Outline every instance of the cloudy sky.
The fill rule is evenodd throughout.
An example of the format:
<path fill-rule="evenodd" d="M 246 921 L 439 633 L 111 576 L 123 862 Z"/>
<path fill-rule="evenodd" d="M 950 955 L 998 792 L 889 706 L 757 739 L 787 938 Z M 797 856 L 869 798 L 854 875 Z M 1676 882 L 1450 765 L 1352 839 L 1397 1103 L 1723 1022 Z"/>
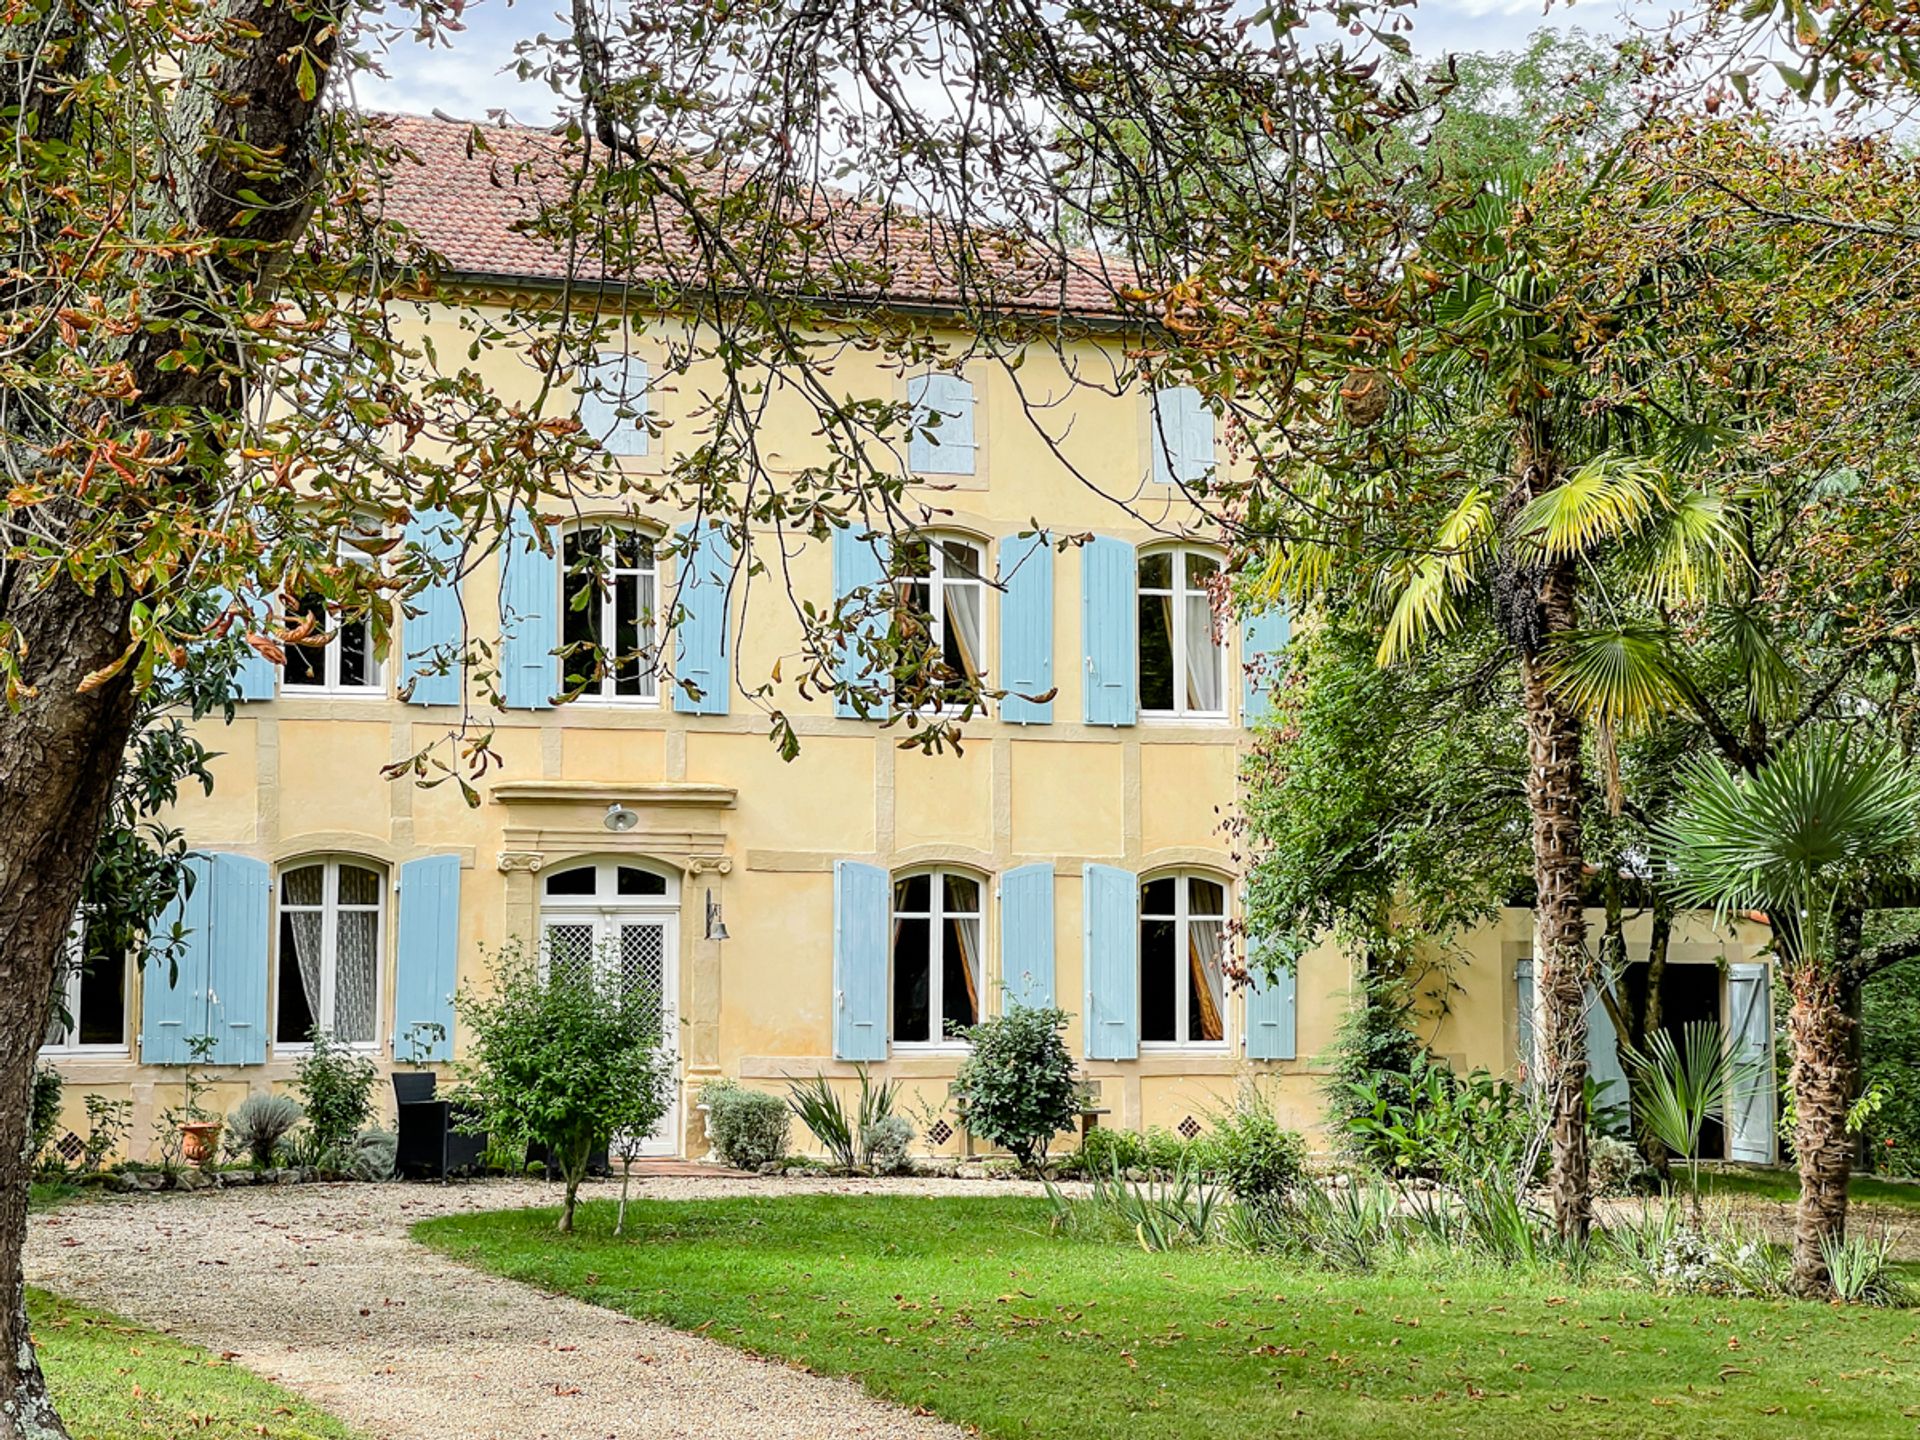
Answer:
<path fill-rule="evenodd" d="M 552 96 L 542 85 L 523 83 L 502 70 L 512 64 L 515 43 L 542 33 L 561 33 L 566 24 L 554 11 L 553 0 L 523 0 L 510 6 L 501 0 L 478 0 L 466 10 L 467 29 L 448 47 L 430 48 L 407 41 L 387 56 L 385 80 L 362 78 L 353 87 L 361 105 L 424 114 L 437 109 L 462 118 L 481 119 L 492 109 L 506 109 L 518 120 L 536 123 L 551 118 Z M 1415 48 L 1424 54 L 1518 48 L 1536 28 L 1579 28 L 1596 33 L 1619 29 L 1621 0 L 1588 0 L 1579 6 L 1559 2 L 1547 10 L 1540 0 L 1422 0 L 1413 14 Z"/>

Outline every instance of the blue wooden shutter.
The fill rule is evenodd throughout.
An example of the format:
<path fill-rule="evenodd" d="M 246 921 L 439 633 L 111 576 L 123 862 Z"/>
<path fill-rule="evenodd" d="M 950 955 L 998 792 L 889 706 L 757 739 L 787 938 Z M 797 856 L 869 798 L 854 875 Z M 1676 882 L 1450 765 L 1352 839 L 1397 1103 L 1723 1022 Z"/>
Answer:
<path fill-rule="evenodd" d="M 500 605 L 502 622 L 501 687 L 505 703 L 509 708 L 549 709 L 556 684 L 555 651 L 558 644 L 559 575 L 557 557 L 541 548 L 531 519 L 525 509 L 516 509 L 501 549 Z"/>
<path fill-rule="evenodd" d="M 1139 1042 L 1139 954 L 1138 881 L 1131 872 L 1112 866 L 1087 864 L 1083 873 L 1084 942 L 1082 963 L 1086 978 L 1086 1002 L 1084 1012 L 1085 1048 L 1088 1059 L 1127 1060 L 1137 1058 Z"/>
<path fill-rule="evenodd" d="M 1291 1060 L 1297 1058 L 1297 972 L 1292 966 L 1270 974 L 1258 959 L 1258 946 L 1249 942 L 1249 969 L 1253 979 L 1247 991 L 1245 1043 L 1247 1058 L 1258 1060 Z"/>
<path fill-rule="evenodd" d="M 459 856 L 445 853 L 408 861 L 399 868 L 395 993 L 394 1052 L 397 1059 L 445 1060 L 450 1057 L 454 1020 L 453 996 L 457 986 L 461 868 Z M 431 1024 L 441 1026 L 440 1038 L 414 1047 L 407 1036 L 411 1026 Z"/>
<path fill-rule="evenodd" d="M 457 577 L 453 574 L 462 552 L 455 524 L 445 510 L 429 509 L 415 513 L 406 530 L 406 545 L 431 557 L 446 574 L 404 601 L 405 609 L 412 612 L 403 618 L 401 685 L 412 704 L 450 706 L 461 703 L 463 668 L 457 657 L 463 646 L 463 623 Z"/>
<path fill-rule="evenodd" d="M 1290 619 L 1284 607 L 1277 604 L 1265 610 L 1247 614 L 1243 619 L 1241 656 L 1243 684 L 1242 707 L 1243 722 L 1250 725 L 1265 719 L 1271 714 L 1270 692 L 1281 672 L 1279 659 L 1262 659 L 1281 656 L 1290 641 Z"/>
<path fill-rule="evenodd" d="M 998 546 L 999 578 L 1003 588 L 1000 600 L 1000 688 L 1015 692 L 1000 701 L 1000 718 L 1008 723 L 1051 724 L 1053 708 L 1051 699 L 1037 700 L 1025 697 L 1045 695 L 1054 688 L 1053 669 L 1054 600 L 1053 596 L 1054 554 L 1047 534 L 1006 537 Z"/>
<path fill-rule="evenodd" d="M 1137 705 L 1137 593 L 1136 560 L 1133 546 L 1118 539 L 1095 536 L 1081 547 L 1082 582 L 1083 718 L 1087 724 L 1115 726 L 1135 724 Z"/>
<path fill-rule="evenodd" d="M 722 528 L 710 523 L 679 529 L 688 542 L 681 553 L 682 579 L 677 596 L 679 609 L 673 682 L 673 709 L 682 713 L 708 715 L 729 714 L 730 688 L 728 633 L 728 586 L 732 565 L 732 552 Z"/>
<path fill-rule="evenodd" d="M 1514 973 L 1516 1020 L 1515 1042 L 1516 1050 L 1516 1064 L 1525 1074 L 1530 1085 L 1534 1077 L 1535 1060 L 1534 962 L 1530 955 L 1516 961 Z"/>
<path fill-rule="evenodd" d="M 643 358 L 609 350 L 580 366 L 578 416 L 583 429 L 598 441 L 609 454 L 621 456 L 643 456 L 649 453 L 650 436 L 644 423 L 648 405 L 649 367 Z"/>
<path fill-rule="evenodd" d="M 833 1042 L 835 1059 L 859 1061 L 882 1061 L 887 1057 L 890 954 L 890 889 L 888 872 L 875 866 L 845 860 L 834 862 Z"/>
<path fill-rule="evenodd" d="M 1607 1085 L 1599 1094 L 1599 1101 L 1608 1108 L 1625 1106 L 1628 1101 L 1628 1079 L 1620 1056 L 1616 1028 L 1596 985 L 1588 984 L 1585 990 L 1587 1022 L 1586 1053 L 1589 1077 L 1596 1086 Z"/>
<path fill-rule="evenodd" d="M 226 643 L 233 645 L 239 658 L 234 679 L 234 697 L 240 701 L 268 701 L 275 698 L 279 667 L 245 642 L 246 629 L 265 633 L 270 607 L 263 601 L 247 605 L 248 615 L 237 618 L 229 630 Z M 231 590 L 220 589 L 215 592 L 216 614 L 230 603 L 233 597 Z"/>
<path fill-rule="evenodd" d="M 1009 1003 L 1035 1008 L 1052 1007 L 1056 1002 L 1054 950 L 1054 865 L 1042 862 L 1021 866 L 1005 872 L 1000 879 L 1001 946 L 1002 974 Z"/>
<path fill-rule="evenodd" d="M 269 868 L 264 861 L 231 853 L 215 853 L 210 858 L 207 966 L 208 1032 L 215 1040 L 210 1062 L 228 1065 L 264 1064 L 267 1046 L 267 1002 L 269 963 Z"/>
<path fill-rule="evenodd" d="M 909 442 L 909 468 L 916 474 L 974 474 L 976 466 L 974 414 L 975 399 L 972 385 L 961 377 L 940 372 L 909 379 L 909 399 L 915 411 L 914 430 Z M 940 421 L 931 433 L 920 428 L 930 414 L 938 414 Z"/>
<path fill-rule="evenodd" d="M 1742 1064 L 1728 1100 L 1729 1126 L 1729 1156 L 1734 1160 L 1765 1164 L 1775 1160 L 1776 1106 L 1774 1092 L 1773 1023 L 1770 989 L 1771 969 L 1764 963 L 1741 962 L 1728 965 L 1728 1022 L 1726 1030 L 1734 1055 Z"/>
<path fill-rule="evenodd" d="M 844 600 L 858 591 L 866 591 L 861 604 L 881 606 L 858 624 L 856 635 L 872 643 L 884 637 L 887 629 L 885 578 L 887 538 L 872 534 L 851 524 L 834 529 L 832 541 L 833 586 L 836 600 Z M 865 713 L 844 695 L 836 697 L 836 714 L 842 718 L 885 718 L 890 712 L 889 678 L 874 669 L 851 638 L 842 647 L 836 666 L 837 680 L 879 692 L 879 697 Z"/>
<path fill-rule="evenodd" d="M 210 859 L 196 854 L 188 858 L 185 866 L 191 877 L 191 894 L 174 900 L 154 922 L 153 935 L 156 940 L 166 940 L 177 923 L 188 932 L 172 966 L 156 951 L 142 966 L 140 1058 L 145 1064 L 182 1065 L 193 1059 L 187 1042 L 207 1032 L 209 1020 L 207 994 L 212 887 Z"/>
<path fill-rule="evenodd" d="M 1182 435 L 1177 475 L 1182 484 L 1193 485 L 1207 480 L 1213 471 L 1215 462 L 1215 418 L 1203 401 L 1199 392 L 1191 387 L 1181 387 L 1182 395 L 1179 406 Z"/>

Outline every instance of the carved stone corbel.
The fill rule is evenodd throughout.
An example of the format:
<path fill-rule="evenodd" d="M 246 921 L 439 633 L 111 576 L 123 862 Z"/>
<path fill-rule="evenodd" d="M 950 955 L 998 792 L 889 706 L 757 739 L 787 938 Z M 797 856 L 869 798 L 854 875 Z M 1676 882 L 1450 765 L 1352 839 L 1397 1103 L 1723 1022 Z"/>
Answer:
<path fill-rule="evenodd" d="M 543 852 L 528 851 L 504 850 L 499 852 L 497 866 L 501 873 L 524 872 L 531 874 L 539 872 L 544 861 Z"/>

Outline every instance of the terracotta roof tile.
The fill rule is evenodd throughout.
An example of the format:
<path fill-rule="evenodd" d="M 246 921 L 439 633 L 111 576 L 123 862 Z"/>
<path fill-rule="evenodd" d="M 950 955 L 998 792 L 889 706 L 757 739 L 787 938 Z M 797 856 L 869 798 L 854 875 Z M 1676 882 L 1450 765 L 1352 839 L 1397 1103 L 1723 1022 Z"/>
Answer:
<path fill-rule="evenodd" d="M 985 242 L 967 280 L 951 233 L 920 216 L 824 190 L 788 205 L 779 227 L 761 227 L 735 244 L 791 246 L 775 269 L 804 265 L 810 295 L 826 300 L 964 309 L 981 303 L 986 289 L 998 306 L 1095 318 L 1116 319 L 1127 278 L 1090 251 L 1061 256 L 1022 251 L 1010 242 L 994 255 Z M 386 193 L 385 210 L 460 275 L 553 282 L 568 278 L 563 247 L 536 232 L 541 206 L 563 201 L 578 156 L 561 134 L 533 128 L 483 126 L 484 149 L 473 145 L 474 125 L 415 116 L 385 116 L 379 121 L 402 150 Z M 635 230 L 655 240 L 654 255 L 608 277 L 588 244 L 574 260 L 575 280 L 696 286 L 705 280 L 683 217 L 663 206 Z M 724 192 L 717 181 L 710 187 L 716 203 Z"/>

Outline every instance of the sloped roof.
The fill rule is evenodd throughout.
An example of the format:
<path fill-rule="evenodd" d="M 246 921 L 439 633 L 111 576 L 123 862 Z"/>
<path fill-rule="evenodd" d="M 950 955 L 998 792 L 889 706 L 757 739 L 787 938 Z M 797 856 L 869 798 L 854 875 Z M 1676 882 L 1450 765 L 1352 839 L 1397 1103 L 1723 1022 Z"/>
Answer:
<path fill-rule="evenodd" d="M 961 309 L 981 304 L 989 291 L 992 305 L 1036 314 L 1057 312 L 1084 318 L 1118 319 L 1126 278 L 1093 252 L 1043 253 L 1006 244 L 995 255 L 991 239 L 974 234 L 975 264 L 966 275 L 955 235 L 914 212 L 863 202 L 841 192 L 822 190 L 783 203 L 780 227 L 756 226 L 752 245 L 787 247 L 771 273 L 804 274 L 809 297 L 838 302 Z M 401 149 L 385 194 L 385 215 L 403 224 L 459 276 L 554 283 L 568 280 L 568 258 L 562 245 L 535 232 L 541 206 L 562 203 L 581 160 L 562 133 L 525 127 L 479 127 L 452 120 L 398 114 L 378 118 L 386 136 Z M 654 255 L 607 275 L 590 241 L 571 260 L 575 282 L 701 286 L 707 278 L 686 218 L 664 203 L 632 228 L 656 246 Z M 725 186 L 690 166 L 689 173 L 720 202 Z"/>

